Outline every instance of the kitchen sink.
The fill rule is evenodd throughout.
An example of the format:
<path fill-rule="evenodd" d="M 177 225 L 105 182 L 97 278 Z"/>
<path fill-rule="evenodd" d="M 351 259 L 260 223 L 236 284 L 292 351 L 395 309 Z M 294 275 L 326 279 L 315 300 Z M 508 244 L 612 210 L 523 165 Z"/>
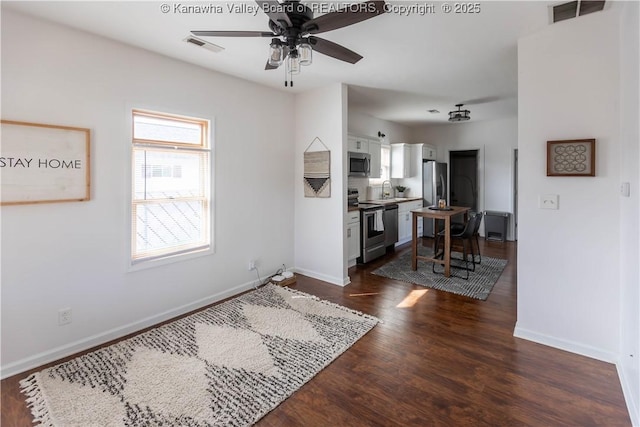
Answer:
<path fill-rule="evenodd" d="M 397 199 L 393 198 L 386 198 L 388 199 L 384 199 L 368 200 L 367 202 L 375 203 L 380 204 L 391 203 L 395 203 Z"/>
<path fill-rule="evenodd" d="M 398 197 L 396 198 L 379 199 L 368 201 L 371 202 L 380 204 L 384 204 L 402 202 L 413 199 L 419 200 L 419 199 L 408 197 L 402 198 Z"/>

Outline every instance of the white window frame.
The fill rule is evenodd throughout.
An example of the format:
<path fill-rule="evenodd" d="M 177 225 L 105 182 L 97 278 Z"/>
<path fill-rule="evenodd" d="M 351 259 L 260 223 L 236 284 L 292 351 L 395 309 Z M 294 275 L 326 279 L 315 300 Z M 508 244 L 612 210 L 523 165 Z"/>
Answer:
<path fill-rule="evenodd" d="M 167 264 L 212 254 L 214 250 L 213 231 L 213 169 L 213 155 L 211 135 L 211 120 L 138 108 L 130 108 L 131 133 L 130 137 L 131 145 L 129 149 L 131 164 L 130 173 L 128 181 L 130 190 L 129 217 L 129 270 L 133 271 Z M 178 200 L 202 200 L 205 205 L 204 232 L 204 241 L 196 245 L 185 245 L 181 247 L 177 247 L 148 256 L 139 256 L 136 252 L 136 220 L 135 216 L 136 206 L 147 202 L 135 200 L 135 152 L 142 149 L 147 149 L 151 151 L 194 152 L 206 153 L 207 163 L 203 171 L 203 195 L 199 197 L 182 197 Z M 137 115 L 197 124 L 202 126 L 200 144 L 184 143 L 169 141 L 135 139 L 134 134 L 134 118 Z M 163 199 L 157 199 L 153 201 L 162 203 Z"/>
<path fill-rule="evenodd" d="M 391 163 L 390 159 L 391 157 L 391 148 L 389 144 L 381 144 L 381 174 L 380 178 L 369 178 L 369 185 L 382 185 L 386 181 L 390 181 L 390 177 Z M 386 158 L 388 161 L 387 167 L 385 172 L 385 163 L 384 165 L 385 156 L 383 150 L 387 150 L 387 154 Z"/>

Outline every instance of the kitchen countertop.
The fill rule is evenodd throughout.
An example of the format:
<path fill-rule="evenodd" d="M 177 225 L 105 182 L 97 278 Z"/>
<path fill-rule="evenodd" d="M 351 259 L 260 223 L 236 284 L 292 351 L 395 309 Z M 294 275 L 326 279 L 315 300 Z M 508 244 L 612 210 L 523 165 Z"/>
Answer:
<path fill-rule="evenodd" d="M 386 199 L 368 200 L 365 202 L 370 203 L 375 203 L 383 205 L 395 203 L 401 203 L 415 201 L 422 200 L 422 197 L 409 197 L 407 198 L 392 198 Z"/>
<path fill-rule="evenodd" d="M 373 203 L 383 205 L 383 206 L 388 204 L 408 202 L 422 200 L 422 197 L 410 197 L 406 198 L 393 198 L 387 199 L 371 200 L 367 200 L 360 203 Z M 348 206 L 348 212 L 356 211 L 360 209 L 360 206 Z"/>

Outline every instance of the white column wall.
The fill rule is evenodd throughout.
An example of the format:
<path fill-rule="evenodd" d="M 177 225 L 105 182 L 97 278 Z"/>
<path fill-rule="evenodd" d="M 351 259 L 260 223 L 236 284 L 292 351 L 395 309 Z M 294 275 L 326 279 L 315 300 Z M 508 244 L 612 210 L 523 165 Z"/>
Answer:
<path fill-rule="evenodd" d="M 619 190 L 620 168 L 619 98 L 619 13 L 615 10 L 608 10 L 555 24 L 519 41 L 519 90 L 518 123 L 519 175 L 518 318 L 514 335 L 614 363 L 618 355 L 620 340 L 620 211 Z M 577 138 L 596 138 L 596 177 L 546 177 L 546 141 Z M 544 194 L 559 194 L 559 210 L 543 210 L 538 208 L 538 197 Z"/>
<path fill-rule="evenodd" d="M 347 87 L 341 83 L 296 95 L 294 120 L 295 130 L 295 269 L 300 273 L 338 285 L 343 286 L 349 283 L 347 272 L 347 245 L 345 225 L 346 193 Z M 304 166 L 303 161 L 304 152 L 317 136 L 331 152 L 331 198 L 309 198 L 304 196 L 303 183 Z M 321 143 L 315 142 L 308 150 L 317 151 L 326 149 Z"/>
<path fill-rule="evenodd" d="M 620 92 L 621 96 L 620 121 L 621 126 L 620 173 L 620 181 L 630 183 L 630 197 L 620 197 L 620 254 L 621 306 L 621 337 L 619 370 L 628 407 L 634 425 L 640 426 L 640 119 L 640 86 L 639 82 L 640 76 L 640 2 L 625 2 L 620 26 L 621 78 Z"/>

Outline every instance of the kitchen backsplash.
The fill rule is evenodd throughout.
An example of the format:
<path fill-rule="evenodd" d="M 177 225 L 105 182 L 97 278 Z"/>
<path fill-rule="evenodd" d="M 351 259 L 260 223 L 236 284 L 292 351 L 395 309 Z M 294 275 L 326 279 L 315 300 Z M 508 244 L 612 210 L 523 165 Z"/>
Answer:
<path fill-rule="evenodd" d="M 368 184 L 368 178 L 350 177 L 348 179 L 348 188 L 355 188 L 358 190 L 359 196 L 358 200 L 362 202 L 366 200 L 366 191 Z"/>
<path fill-rule="evenodd" d="M 368 200 L 376 200 L 382 198 L 382 188 L 381 184 L 374 184 L 370 186 L 368 178 L 352 177 L 348 177 L 348 188 L 357 188 L 359 193 L 359 201 L 362 202 Z M 403 179 L 392 179 L 391 182 L 393 187 L 392 192 L 392 197 L 395 197 L 395 185 L 403 185 Z M 413 191 L 410 187 L 406 195 L 408 197 L 420 197 L 422 191 Z M 368 187 L 370 187 L 369 193 L 368 195 Z"/>

